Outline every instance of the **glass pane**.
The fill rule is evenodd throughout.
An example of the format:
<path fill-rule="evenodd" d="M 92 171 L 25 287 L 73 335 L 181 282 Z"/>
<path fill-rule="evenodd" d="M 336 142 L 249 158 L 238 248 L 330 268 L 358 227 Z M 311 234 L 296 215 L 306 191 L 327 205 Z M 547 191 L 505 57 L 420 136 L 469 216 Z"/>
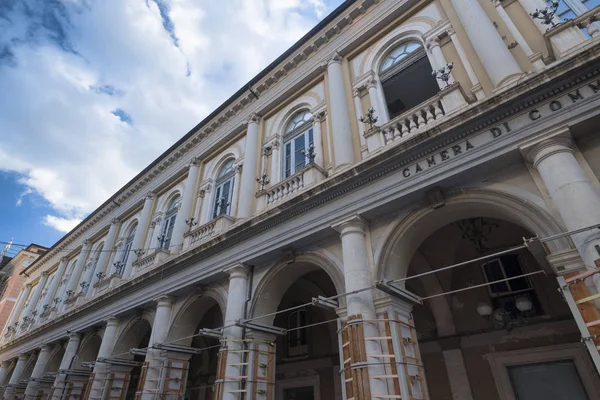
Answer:
<path fill-rule="evenodd" d="M 311 387 L 306 387 L 294 388 L 284 389 L 284 400 L 314 400 L 314 387 L 310 386 Z"/>
<path fill-rule="evenodd" d="M 502 272 L 502 267 L 499 260 L 493 260 L 483 265 L 484 269 L 488 282 L 492 282 L 504 279 L 504 276 Z M 509 291 L 505 281 L 501 283 L 490 285 L 491 293 L 500 293 Z"/>
<path fill-rule="evenodd" d="M 220 213 L 220 209 L 219 211 L 220 205 L 220 200 L 222 196 L 222 185 L 218 186 L 215 193 L 214 208 L 213 214 L 213 218 L 216 218 Z"/>
<path fill-rule="evenodd" d="M 218 177 L 220 177 L 224 176 L 233 170 L 234 166 L 234 160 L 232 159 L 230 159 L 222 166 L 220 171 L 218 175 Z"/>
<path fill-rule="evenodd" d="M 502 257 L 502 262 L 506 276 L 507 277 L 513 277 L 521 275 L 524 273 L 519 260 L 518 256 L 514 255 Z M 515 280 L 507 281 L 512 291 L 518 291 L 527 289 L 531 288 L 526 278 L 520 278 Z"/>
<path fill-rule="evenodd" d="M 297 172 L 303 168 L 306 163 L 306 158 L 303 153 L 305 149 L 305 135 L 300 135 L 294 139 L 294 146 L 295 150 L 294 157 L 295 164 L 294 165 L 294 169 L 293 173 Z"/>
<path fill-rule="evenodd" d="M 308 130 L 309 144 L 313 144 L 314 145 L 313 133 L 313 129 L 312 128 Z"/>
<path fill-rule="evenodd" d="M 523 365 L 508 367 L 508 371 L 515 394 L 517 400 L 589 400 L 576 368 L 572 360 L 566 360 L 564 361 Z"/>
<path fill-rule="evenodd" d="M 287 142 L 285 146 L 285 156 L 284 163 L 285 177 L 289 177 L 291 174 L 291 142 Z"/>
<path fill-rule="evenodd" d="M 584 0 L 583 2 L 589 10 L 590 9 L 591 9 L 599 5 L 600 5 L 600 0 Z"/>

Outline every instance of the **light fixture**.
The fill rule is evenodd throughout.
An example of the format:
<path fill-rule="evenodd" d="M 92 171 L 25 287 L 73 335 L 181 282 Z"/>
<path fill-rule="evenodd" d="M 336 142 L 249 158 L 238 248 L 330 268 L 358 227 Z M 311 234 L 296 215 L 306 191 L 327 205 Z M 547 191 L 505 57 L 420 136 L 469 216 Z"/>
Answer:
<path fill-rule="evenodd" d="M 481 302 L 477 305 L 477 313 L 483 317 L 487 317 L 491 315 L 493 311 L 493 310 L 492 306 L 487 303 Z"/>
<path fill-rule="evenodd" d="M 515 301 L 515 305 L 518 310 L 522 312 L 528 312 L 532 310 L 533 306 L 533 304 L 530 298 L 526 296 L 519 296 Z"/>

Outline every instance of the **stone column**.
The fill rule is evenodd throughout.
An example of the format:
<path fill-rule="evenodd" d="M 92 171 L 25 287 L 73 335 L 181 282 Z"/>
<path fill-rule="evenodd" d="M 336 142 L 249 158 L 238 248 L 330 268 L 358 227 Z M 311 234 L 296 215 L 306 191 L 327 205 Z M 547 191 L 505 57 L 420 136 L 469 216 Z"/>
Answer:
<path fill-rule="evenodd" d="M 157 302 L 156 311 L 147 353 L 145 359 L 146 363 L 148 364 L 145 381 L 143 383 L 143 393 L 142 398 L 151 400 L 155 397 L 162 398 L 161 387 L 165 387 L 164 381 L 167 377 L 161 373 L 164 362 L 164 357 L 165 352 L 157 349 L 152 349 L 152 345 L 166 342 L 168 333 L 170 326 L 170 317 L 173 301 L 173 297 L 164 295 L 154 300 Z"/>
<path fill-rule="evenodd" d="M 43 289 L 47 281 L 49 274 L 46 270 L 41 275 L 35 289 L 23 314 L 24 317 L 32 318 L 31 312 L 36 309 L 37 303 L 41 295 Z"/>
<path fill-rule="evenodd" d="M 62 370 L 67 370 L 71 369 L 73 360 L 76 355 L 78 351 L 81 338 L 81 335 L 77 333 L 70 333 L 68 337 L 69 338 L 66 346 L 64 354 L 59 367 L 59 371 Z"/>
<path fill-rule="evenodd" d="M 447 373 L 449 380 L 452 393 L 452 398 L 458 400 L 473 400 L 473 397 L 461 349 L 457 349 L 442 350 L 442 352 Z"/>
<path fill-rule="evenodd" d="M 373 286 L 366 237 L 367 223 L 361 216 L 356 215 L 339 222 L 332 227 L 340 233 L 342 245 L 342 253 L 344 268 L 345 288 L 347 293 Z M 348 317 L 352 317 L 360 315 L 362 320 L 373 320 L 377 319 L 372 289 L 346 296 Z M 368 365 L 369 376 L 385 375 L 385 368 L 381 364 L 381 359 L 377 357 L 370 357 L 367 362 L 372 365 Z M 382 394 L 388 394 L 386 380 L 370 378 L 371 393 Z M 363 322 L 364 338 L 380 337 L 377 324 L 372 322 Z M 375 340 L 366 340 L 365 347 L 367 354 L 376 356 L 382 354 L 381 344 Z"/>
<path fill-rule="evenodd" d="M 271 186 L 272 186 L 280 182 L 282 177 L 281 174 L 281 162 L 282 164 L 280 153 L 280 149 L 281 145 L 279 135 L 275 135 L 277 136 L 271 141 L 272 152 L 271 150 L 271 170 L 269 178 Z"/>
<path fill-rule="evenodd" d="M 212 219 L 212 208 L 214 204 L 211 202 L 212 197 L 210 194 L 213 185 L 211 181 L 210 181 L 203 184 L 199 193 L 202 200 L 202 207 L 200 211 L 200 217 L 199 224 L 204 225 Z M 234 185 L 236 184 L 234 181 Z"/>
<path fill-rule="evenodd" d="M 240 364 L 243 360 L 242 353 L 238 351 L 243 347 L 241 341 L 243 334 L 243 328 L 235 326 L 231 326 L 238 320 L 244 318 L 244 311 L 247 292 L 248 276 L 248 270 L 243 264 L 237 264 L 223 271 L 229 274 L 229 283 L 227 303 L 227 307 L 225 315 L 225 328 L 223 334 L 223 341 L 228 350 L 226 360 L 225 377 L 235 377 L 244 375 Z M 232 391 L 241 389 L 241 380 L 228 378 L 224 384 L 224 391 L 223 400 L 239 400 L 238 394 Z"/>
<path fill-rule="evenodd" d="M 15 305 L 8 321 L 6 327 L 10 326 L 14 328 L 14 324 L 18 319 L 22 311 L 23 311 L 24 305 L 31 291 L 32 287 L 31 283 L 27 283 L 21 290 L 19 297 Z"/>
<path fill-rule="evenodd" d="M 230 198 L 231 205 L 231 209 L 230 214 L 233 216 L 238 216 L 238 206 L 245 201 L 241 193 L 242 193 L 241 184 L 239 184 L 243 179 L 243 172 L 246 168 L 243 168 L 243 163 L 240 162 L 236 165 L 235 170 L 235 174 L 233 192 L 231 200 Z M 213 212 L 214 202 L 211 206 L 211 213 Z M 253 203 L 254 193 L 250 202 Z"/>
<path fill-rule="evenodd" d="M 356 116 L 357 114 L 357 119 L 363 116 L 362 103 L 361 104 L 360 92 L 361 88 L 357 88 L 352 91 L 355 110 Z M 358 128 L 360 137 L 364 138 L 365 128 L 365 124 L 359 121 L 358 124 Z M 373 99 L 370 96 L 371 100 L 371 103 L 373 103 Z"/>
<path fill-rule="evenodd" d="M 379 81 L 375 78 L 371 78 L 373 79 L 368 80 L 366 84 L 370 100 L 371 100 L 371 106 L 376 110 L 375 114 L 378 118 L 377 125 L 381 126 L 389 121 L 388 113 L 386 112 L 387 108 L 386 104 L 382 101 L 383 97 L 379 91 Z M 358 117 L 362 116 L 362 112 L 360 116 Z"/>
<path fill-rule="evenodd" d="M 9 361 L 4 361 L 0 363 L 0 387 L 4 386 L 4 383 L 6 379 L 11 366 L 12 365 L 12 361 L 8 360 Z"/>
<path fill-rule="evenodd" d="M 154 203 L 156 196 L 151 192 L 146 195 L 143 208 L 136 230 L 132 244 L 130 253 L 127 260 L 122 277 L 126 279 L 129 277 L 132 271 L 132 264 L 136 259 L 137 257 L 133 251 L 143 249 L 145 240 L 154 206 Z"/>
<path fill-rule="evenodd" d="M 90 285 L 93 288 L 95 284 L 99 281 L 98 274 L 106 274 L 110 261 L 112 257 L 116 239 L 119 231 L 120 225 L 120 219 L 114 218 L 111 222 L 107 236 L 104 245 L 103 250 L 100 255 L 94 276 Z M 88 290 L 88 295 L 89 297 L 94 290 Z"/>
<path fill-rule="evenodd" d="M 556 136 L 539 142 L 524 148 L 525 155 L 538 171 L 548 192 L 566 227 L 570 231 L 596 224 L 600 224 L 600 195 L 589 179 L 574 155 L 571 139 L 566 131 Z M 573 235 L 571 237 L 587 268 L 592 269 L 596 268 L 594 262 L 599 257 L 594 245 L 600 245 L 600 232 L 598 228 Z M 600 281 L 596 277 L 595 282 L 597 289 L 600 293 Z"/>
<path fill-rule="evenodd" d="M 38 380 L 43 374 L 49 359 L 52 349 L 51 345 L 43 345 L 39 353 L 33 370 L 25 391 L 25 398 L 34 398 L 36 394 L 39 384 Z"/>
<path fill-rule="evenodd" d="M 314 160 L 315 164 L 320 165 L 318 166 L 324 167 L 323 154 L 323 150 L 321 124 L 323 120 L 323 114 L 318 114 L 313 114 L 312 121 L 313 119 L 313 136 L 315 157 Z"/>
<path fill-rule="evenodd" d="M 327 62 L 327 69 L 330 114 L 333 140 L 333 146 L 336 170 L 354 164 L 355 158 L 351 131 L 350 116 L 346 99 L 346 92 L 342 67 L 341 63 L 342 59 L 339 54 L 335 53 Z"/>
<path fill-rule="evenodd" d="M 16 387 L 21 379 L 27 363 L 29 359 L 29 354 L 21 354 L 18 358 L 17 362 L 10 379 L 8 383 L 8 387 L 6 389 L 4 393 L 4 400 L 12 400 Z"/>
<path fill-rule="evenodd" d="M 195 197 L 196 190 L 198 183 L 200 161 L 195 158 L 190 161 L 188 175 L 185 182 L 185 189 L 182 196 L 181 205 L 176 218 L 170 243 L 169 251 L 173 254 L 176 254 L 181 251 L 184 240 L 183 234 L 189 229 L 186 221 L 193 216 L 192 213 Z"/>
<path fill-rule="evenodd" d="M 478 78 L 466 53 L 456 34 L 454 29 L 450 28 L 447 32 L 451 39 L 462 63 L 473 86 L 471 91 L 476 97 L 479 101 L 485 97 L 485 93 L 484 93 Z"/>
<path fill-rule="evenodd" d="M 531 62 L 534 69 L 536 71 L 543 69 L 545 65 L 541 59 L 541 53 L 538 58 L 534 58 L 534 53 L 527 42 L 503 7 L 501 0 L 494 0 L 494 5 L 498 13 L 505 24 L 517 42 Z"/>
<path fill-rule="evenodd" d="M 251 114 L 247 121 L 247 131 L 245 141 L 243 168 L 239 185 L 239 198 L 232 199 L 232 203 L 237 202 L 238 204 L 237 217 L 242 218 L 248 218 L 253 215 L 255 194 L 255 179 L 257 175 L 258 155 L 258 148 L 260 139 L 259 130 L 259 125 L 260 117 L 255 114 Z"/>
<path fill-rule="evenodd" d="M 481 5 L 477 0 L 450 0 L 475 50 L 494 86 L 497 87 L 511 82 L 512 78 L 516 79 L 523 73 L 509 50 Z"/>
<path fill-rule="evenodd" d="M 90 251 L 91 244 L 91 240 L 84 240 L 81 251 L 67 283 L 66 290 L 67 298 L 71 297 L 75 295 L 77 291 L 77 286 L 84 268 L 86 262 Z"/>
<path fill-rule="evenodd" d="M 57 294 L 60 283 L 63 277 L 68 263 L 68 257 L 63 257 L 60 261 L 58 267 L 56 271 L 53 279 L 48 289 L 46 297 L 48 306 L 49 305 L 52 307 L 54 303 L 54 299 L 58 297 Z"/>
<path fill-rule="evenodd" d="M 106 321 L 106 325 L 104 331 L 100 348 L 98 352 L 97 360 L 99 360 L 111 357 L 117 340 L 117 335 L 119 327 L 119 320 L 115 317 L 109 317 Z M 89 399 L 95 399 L 102 398 L 105 387 L 107 383 L 108 364 L 100 361 L 96 361 L 93 371 L 94 380 L 89 383 L 91 386 L 90 395 Z"/>
<path fill-rule="evenodd" d="M 433 69 L 439 69 L 445 67 L 447 63 L 440 46 L 439 40 L 436 36 L 427 40 L 426 46 L 430 53 L 433 60 L 432 65 Z M 436 80 L 440 89 L 443 89 L 444 85 L 441 80 L 437 79 Z M 450 74 L 448 84 L 451 84 L 455 82 L 454 78 L 452 74 Z"/>

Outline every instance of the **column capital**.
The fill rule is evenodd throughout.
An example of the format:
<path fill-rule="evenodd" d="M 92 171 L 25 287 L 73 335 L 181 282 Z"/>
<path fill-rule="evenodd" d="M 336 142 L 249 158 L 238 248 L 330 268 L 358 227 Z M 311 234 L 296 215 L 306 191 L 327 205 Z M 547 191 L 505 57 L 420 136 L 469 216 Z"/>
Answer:
<path fill-rule="evenodd" d="M 111 221 L 111 224 L 115 225 L 120 223 L 121 222 L 120 219 L 115 217 L 115 219 L 114 217 Z"/>
<path fill-rule="evenodd" d="M 32 285 L 32 283 L 26 283 L 25 286 L 25 288 L 31 289 Z"/>
<path fill-rule="evenodd" d="M 48 272 L 50 271 L 44 271 L 41 273 L 41 277 L 48 277 L 50 273 Z"/>
<path fill-rule="evenodd" d="M 432 37 L 427 39 L 425 44 L 428 49 L 430 49 L 436 47 L 440 47 L 440 42 L 438 37 L 436 36 Z"/>
<path fill-rule="evenodd" d="M 148 191 L 150 192 L 147 192 L 145 196 L 145 200 L 154 200 L 156 198 L 156 194 L 152 191 Z"/>
<path fill-rule="evenodd" d="M 196 167 L 198 167 L 200 164 L 201 160 L 197 157 L 192 157 L 189 164 L 189 168 Z"/>
<path fill-rule="evenodd" d="M 376 79 L 374 78 L 370 78 L 370 79 L 366 81 L 366 85 L 367 89 L 376 88 L 377 88 L 377 83 L 378 83 Z"/>
<path fill-rule="evenodd" d="M 109 326 L 116 326 L 119 324 L 119 320 L 118 318 L 114 316 L 111 316 L 105 319 L 106 324 L 107 328 Z"/>
<path fill-rule="evenodd" d="M 452 36 L 456 34 L 455 29 L 453 27 L 449 27 L 446 31 L 446 32 L 448 36 Z"/>
<path fill-rule="evenodd" d="M 90 246 L 92 244 L 92 240 L 88 238 L 89 239 L 85 239 L 82 244 L 82 247 Z"/>
<path fill-rule="evenodd" d="M 10 360 L 4 360 L 6 361 L 2 361 L 0 365 L 3 368 L 9 368 L 11 364 L 12 361 Z"/>
<path fill-rule="evenodd" d="M 556 132 L 551 133 L 554 135 L 548 137 L 544 137 L 525 144 L 520 147 L 521 152 L 525 158 L 537 168 L 540 162 L 552 155 L 565 152 L 574 153 L 572 145 L 572 141 L 567 127 L 563 127 Z"/>
<path fill-rule="evenodd" d="M 80 340 L 80 334 L 76 332 L 71 332 L 67 335 L 69 342 L 71 341 Z"/>
<path fill-rule="evenodd" d="M 360 91 L 362 87 L 357 87 L 352 90 L 352 95 L 354 98 L 358 98 L 360 95 Z"/>
<path fill-rule="evenodd" d="M 326 57 L 325 63 L 327 66 L 328 67 L 332 64 L 339 63 L 337 64 L 341 64 L 342 59 L 343 59 L 337 51 L 336 51 L 332 54 L 327 58 Z"/>
<path fill-rule="evenodd" d="M 229 275 L 230 279 L 237 278 L 243 278 L 247 279 L 248 277 L 249 272 L 249 268 L 243 264 L 242 263 L 238 263 L 224 269 L 223 272 Z"/>
<path fill-rule="evenodd" d="M 60 260 L 60 262 L 65 263 L 67 263 L 69 259 L 67 258 L 69 257 L 64 256 L 66 257 L 62 257 Z"/>
<path fill-rule="evenodd" d="M 40 348 L 40 352 L 47 352 L 51 351 L 53 346 L 49 344 L 43 344 Z"/>
<path fill-rule="evenodd" d="M 252 112 L 243 122 L 244 124 L 248 125 L 252 123 L 258 124 L 260 120 L 261 116 L 256 113 Z"/>
<path fill-rule="evenodd" d="M 174 298 L 171 296 L 166 294 L 162 294 L 153 300 L 157 303 L 157 308 L 160 307 L 168 307 L 172 306 Z"/>
<path fill-rule="evenodd" d="M 21 354 L 17 357 L 19 361 L 27 361 L 29 359 L 30 355 L 27 353 L 23 353 Z"/>
<path fill-rule="evenodd" d="M 364 218 L 357 214 L 351 216 L 332 224 L 332 228 L 339 232 L 341 237 L 349 233 L 359 233 L 364 235 L 369 222 L 364 219 Z"/>

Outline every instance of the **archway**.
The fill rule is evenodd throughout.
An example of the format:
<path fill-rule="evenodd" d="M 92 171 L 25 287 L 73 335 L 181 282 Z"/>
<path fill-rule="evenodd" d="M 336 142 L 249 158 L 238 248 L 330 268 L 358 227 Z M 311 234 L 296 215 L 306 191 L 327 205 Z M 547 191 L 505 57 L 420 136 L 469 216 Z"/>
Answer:
<path fill-rule="evenodd" d="M 560 297 L 555 280 L 545 276 L 533 256 L 525 249 L 498 254 L 523 243 L 523 237 L 544 236 L 555 232 L 544 231 L 543 219 L 517 217 L 523 208 L 511 212 L 485 203 L 465 208 L 456 203 L 451 207 L 435 211 L 420 210 L 413 213 L 413 226 L 405 231 L 382 258 L 388 262 L 383 277 L 395 279 L 407 276 L 405 288 L 425 299 L 423 306 L 414 306 L 413 315 L 431 399 L 456 398 L 466 399 L 491 398 L 581 398 L 577 397 L 559 397 L 565 393 L 583 393 L 592 398 L 598 380 L 589 373 L 589 357 L 577 344 L 579 336 L 567 306 Z M 486 256 L 490 258 L 417 278 L 410 277 Z M 558 397 L 528 397 L 535 386 L 542 392 L 548 388 Z M 541 369 L 546 376 L 558 376 L 555 381 L 546 384 L 546 388 L 540 390 Z"/>
<path fill-rule="evenodd" d="M 328 297 L 333 296 L 343 291 L 343 278 L 337 265 L 324 259 L 309 255 L 300 255 L 293 263 L 283 263 L 270 269 L 258 286 L 256 298 L 250 315 L 255 318 L 277 311 L 276 315 L 255 319 L 256 323 L 276 326 L 285 329 L 286 333 L 275 338 L 275 380 L 276 386 L 275 399 L 341 399 L 339 380 L 339 357 L 337 331 L 337 315 L 334 310 L 302 305 L 319 296 Z"/>
<path fill-rule="evenodd" d="M 136 393 L 140 379 L 142 369 L 141 367 L 146 358 L 143 354 L 130 352 L 131 349 L 144 349 L 148 347 L 151 335 L 152 327 L 151 322 L 147 319 L 143 317 L 138 317 L 130 322 L 121 334 L 113 351 L 113 358 L 131 360 L 138 364 L 134 366 L 123 366 L 116 363 L 111 366 L 114 371 L 118 371 L 116 380 L 113 376 L 112 390 L 119 387 L 124 390 L 126 400 L 135 398 Z"/>
<path fill-rule="evenodd" d="M 198 334 L 201 329 L 216 329 L 222 327 L 224 322 L 222 303 L 225 299 L 222 293 L 215 290 L 210 290 L 200 297 L 196 296 L 187 299 L 175 317 L 168 336 L 168 342 L 180 346 L 188 346 L 200 350 L 200 354 L 192 354 L 189 360 L 184 392 L 178 394 L 187 400 L 214 400 L 213 385 L 216 379 L 217 363 L 220 342 L 218 338 L 202 336 Z"/>

